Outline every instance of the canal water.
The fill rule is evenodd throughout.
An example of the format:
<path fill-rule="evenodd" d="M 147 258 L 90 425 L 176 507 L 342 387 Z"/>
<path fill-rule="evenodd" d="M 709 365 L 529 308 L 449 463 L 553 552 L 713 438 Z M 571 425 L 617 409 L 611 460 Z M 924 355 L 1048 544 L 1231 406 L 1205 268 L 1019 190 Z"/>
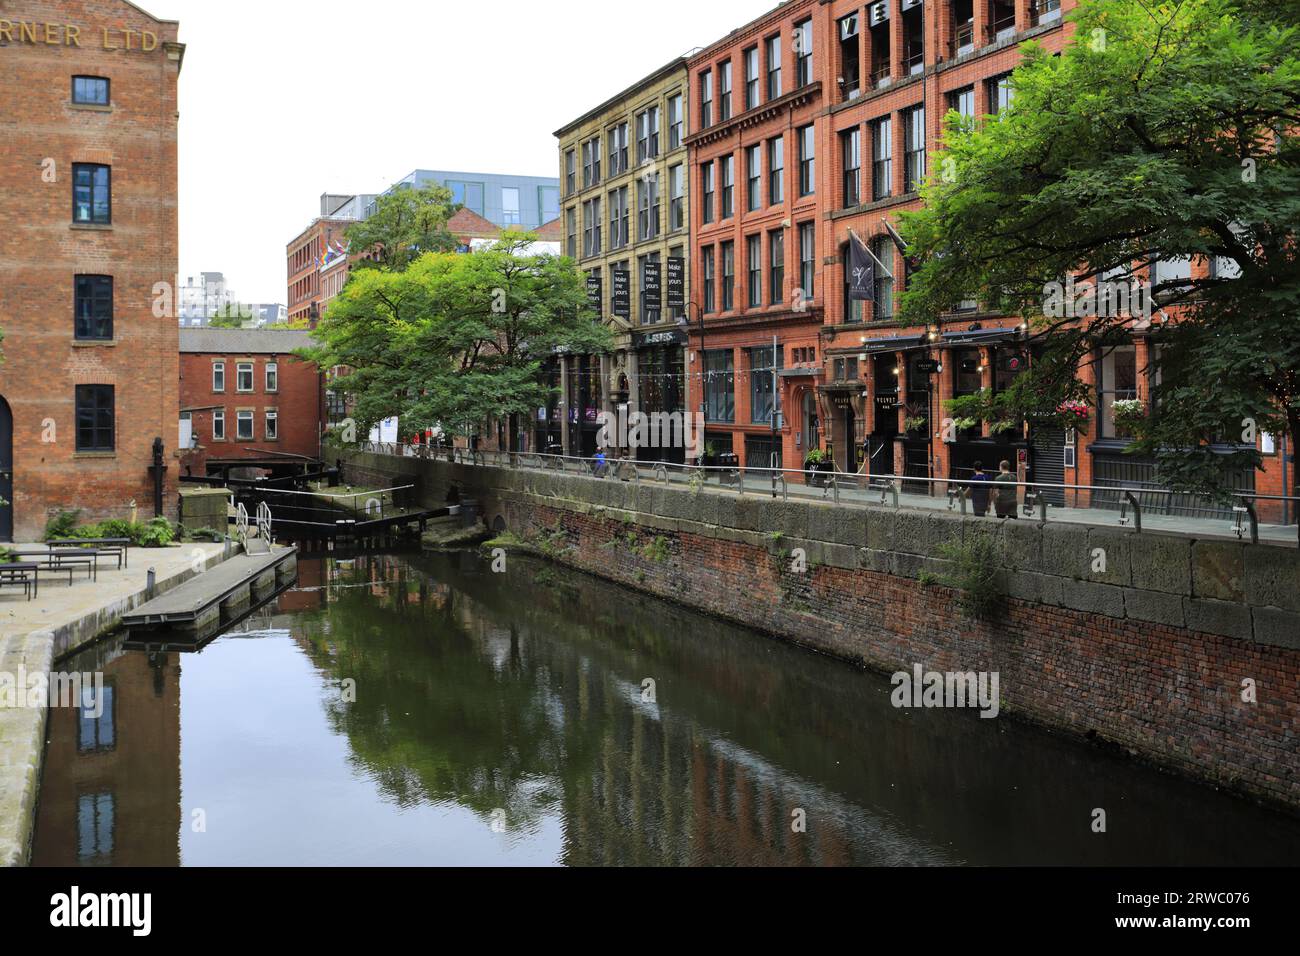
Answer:
<path fill-rule="evenodd" d="M 103 643 L 62 664 L 61 669 L 106 674 L 102 714 L 53 710 L 33 854 L 36 865 L 690 865 L 1291 864 L 1300 845 L 1300 821 L 1007 718 L 980 719 L 974 711 L 895 710 L 888 679 L 582 575 L 517 557 L 498 575 L 476 554 L 303 560 L 298 586 L 196 653 L 130 651 L 120 641 Z M 1106 833 L 1092 832 L 1096 809 L 1106 812 Z"/>

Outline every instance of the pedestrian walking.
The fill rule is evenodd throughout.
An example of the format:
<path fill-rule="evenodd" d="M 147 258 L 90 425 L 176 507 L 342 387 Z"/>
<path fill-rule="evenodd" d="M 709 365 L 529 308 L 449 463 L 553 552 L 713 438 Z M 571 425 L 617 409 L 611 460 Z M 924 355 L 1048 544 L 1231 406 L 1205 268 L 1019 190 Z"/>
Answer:
<path fill-rule="evenodd" d="M 970 495 L 974 514 L 979 517 L 984 517 L 987 513 L 990 501 L 989 475 L 984 471 L 981 461 L 975 461 L 974 466 L 974 473 L 971 478 Z"/>
<path fill-rule="evenodd" d="M 1011 470 L 1011 463 L 1005 460 L 1000 463 L 998 476 L 993 479 L 993 483 L 999 486 L 996 490 L 995 505 L 997 517 L 1002 518 L 1018 519 L 1017 510 L 1018 503 L 1017 496 L 1017 477 Z"/>

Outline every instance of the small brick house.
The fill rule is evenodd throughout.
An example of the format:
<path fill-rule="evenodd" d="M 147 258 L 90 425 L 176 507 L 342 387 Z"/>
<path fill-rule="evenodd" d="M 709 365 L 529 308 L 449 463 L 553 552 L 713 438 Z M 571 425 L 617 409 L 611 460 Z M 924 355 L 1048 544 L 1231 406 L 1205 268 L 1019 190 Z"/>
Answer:
<path fill-rule="evenodd" d="M 254 469 L 254 473 L 300 471 L 304 463 L 318 459 L 325 420 L 324 378 L 315 364 L 298 358 L 292 353 L 313 343 L 309 332 L 296 330 L 182 329 L 180 331 L 180 385 L 182 429 L 187 420 L 191 428 L 191 449 L 182 457 L 182 476 L 228 475 L 232 470 Z"/>

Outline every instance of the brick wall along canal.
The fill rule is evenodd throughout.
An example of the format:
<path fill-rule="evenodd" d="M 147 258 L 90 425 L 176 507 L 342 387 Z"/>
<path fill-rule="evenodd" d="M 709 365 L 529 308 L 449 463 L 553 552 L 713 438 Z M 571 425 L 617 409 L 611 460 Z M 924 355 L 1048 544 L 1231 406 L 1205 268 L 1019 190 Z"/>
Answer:
<path fill-rule="evenodd" d="M 1175 864 L 1290 863 L 1300 840 L 1300 821 L 1075 741 L 1055 737 L 1009 718 L 981 719 L 976 711 L 894 709 L 889 680 L 571 571 L 513 557 L 501 576 L 474 554 L 445 556 L 373 556 L 349 562 L 302 561 L 298 589 L 196 654 L 150 655 L 104 643 L 60 665 L 63 670 L 104 671 L 112 699 L 97 722 L 70 710 L 52 710 L 33 864 L 241 865 L 278 864 Z M 1107 833 L 1091 832 L 1097 808 L 1106 810 Z"/>

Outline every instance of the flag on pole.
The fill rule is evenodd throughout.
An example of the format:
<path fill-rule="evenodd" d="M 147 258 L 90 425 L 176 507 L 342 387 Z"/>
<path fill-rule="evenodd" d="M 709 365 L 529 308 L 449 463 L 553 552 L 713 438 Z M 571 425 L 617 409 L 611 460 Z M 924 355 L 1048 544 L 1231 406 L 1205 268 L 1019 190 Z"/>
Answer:
<path fill-rule="evenodd" d="M 917 270 L 920 264 L 919 260 L 909 254 L 909 245 L 901 236 L 894 226 L 886 219 L 881 219 L 886 230 L 905 262 L 909 272 Z"/>
<path fill-rule="evenodd" d="M 849 260 L 848 267 L 849 299 L 857 301 L 874 301 L 875 281 L 875 258 L 866 245 L 854 231 L 850 229 Z"/>

